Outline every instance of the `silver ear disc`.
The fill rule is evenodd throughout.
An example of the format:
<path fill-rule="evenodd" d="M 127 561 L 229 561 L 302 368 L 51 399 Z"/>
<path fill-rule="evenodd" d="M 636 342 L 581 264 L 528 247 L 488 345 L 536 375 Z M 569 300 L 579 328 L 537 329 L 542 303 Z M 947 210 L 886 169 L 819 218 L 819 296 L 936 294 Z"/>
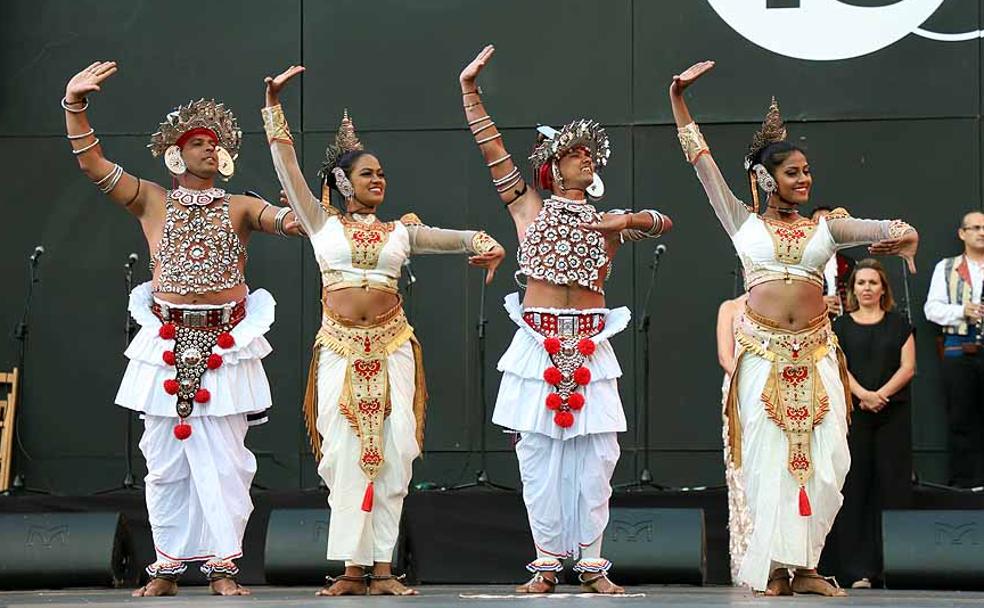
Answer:
<path fill-rule="evenodd" d="M 595 200 L 602 198 L 605 192 L 605 186 L 603 181 L 599 174 L 596 171 L 593 176 L 592 184 L 586 188 L 586 192 L 589 197 Z"/>

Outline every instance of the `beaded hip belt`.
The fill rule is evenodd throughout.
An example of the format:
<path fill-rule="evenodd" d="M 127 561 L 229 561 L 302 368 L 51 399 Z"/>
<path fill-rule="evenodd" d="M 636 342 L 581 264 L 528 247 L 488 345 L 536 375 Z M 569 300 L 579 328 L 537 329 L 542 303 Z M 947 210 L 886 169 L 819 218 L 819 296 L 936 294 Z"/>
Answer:
<path fill-rule="evenodd" d="M 524 321 L 535 331 L 544 337 L 589 337 L 600 333 L 604 328 L 606 315 L 602 313 L 566 313 L 558 314 L 546 312 L 526 311 L 523 315 Z"/>
<path fill-rule="evenodd" d="M 176 412 L 180 421 L 174 428 L 174 435 L 182 441 L 191 435 L 191 427 L 186 420 L 193 412 L 196 405 L 205 406 L 210 400 L 210 392 L 201 386 L 202 377 L 207 370 L 217 370 L 223 363 L 222 356 L 212 350 L 216 347 L 226 349 L 234 347 L 235 340 L 229 332 L 246 317 L 245 299 L 233 305 L 219 306 L 212 308 L 183 309 L 156 302 L 151 306 L 151 310 L 162 322 L 159 332 L 160 339 L 173 342 L 173 346 L 162 353 L 163 362 L 175 368 L 175 377 L 164 380 L 163 391 L 176 397 Z"/>

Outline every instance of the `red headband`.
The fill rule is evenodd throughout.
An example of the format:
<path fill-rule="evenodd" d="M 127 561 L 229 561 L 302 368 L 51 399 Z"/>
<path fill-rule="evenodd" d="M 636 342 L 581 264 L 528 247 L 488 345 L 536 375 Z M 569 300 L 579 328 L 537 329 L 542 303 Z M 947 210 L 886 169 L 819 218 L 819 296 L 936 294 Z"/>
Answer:
<path fill-rule="evenodd" d="M 216 144 L 218 144 L 218 136 L 213 130 L 203 127 L 197 127 L 187 131 L 180 136 L 175 143 L 179 148 L 183 148 L 184 144 L 190 139 L 195 136 L 202 135 L 208 136 Z"/>

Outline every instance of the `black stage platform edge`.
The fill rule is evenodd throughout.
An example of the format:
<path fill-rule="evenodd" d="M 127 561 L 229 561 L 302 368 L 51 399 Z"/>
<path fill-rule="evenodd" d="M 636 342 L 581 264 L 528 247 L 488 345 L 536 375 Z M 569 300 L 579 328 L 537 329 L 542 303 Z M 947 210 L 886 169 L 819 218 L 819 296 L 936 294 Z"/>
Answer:
<path fill-rule="evenodd" d="M 143 495 L 139 492 L 120 492 L 96 496 L 29 495 L 0 497 L 0 513 L 77 512 L 111 511 L 122 513 L 126 519 L 133 543 L 135 559 L 127 568 L 126 580 L 134 580 L 141 575 L 143 566 L 153 560 L 154 552 Z M 612 507 L 655 507 L 700 508 L 704 510 L 707 548 L 707 584 L 729 584 L 727 513 L 726 493 L 722 487 L 700 491 L 665 491 L 619 492 L 613 496 Z M 244 557 L 238 560 L 243 584 L 265 584 L 263 565 L 266 530 L 271 510 L 287 508 L 327 508 L 327 493 L 320 491 L 253 491 L 254 511 L 244 536 Z M 458 568 L 463 561 L 487 562 L 500 544 L 506 543 L 530 549 L 530 539 L 514 532 L 506 537 L 496 530 L 494 521 L 485 522 L 477 516 L 473 521 L 479 540 L 467 555 L 447 555 L 448 568 Z M 916 487 L 913 497 L 913 507 L 917 509 L 984 509 L 984 495 Z M 493 491 L 475 489 L 458 491 L 452 494 L 461 497 L 463 510 Z M 438 491 L 412 492 L 405 503 L 404 518 L 413 516 L 419 501 L 426 502 L 427 494 Z M 502 564 L 515 573 L 511 579 L 514 583 L 525 576 L 524 564 Z M 182 584 L 204 584 L 205 580 L 190 569 Z M 412 558 L 412 548 L 406 547 L 410 554 L 401 556 Z M 452 529 L 441 533 L 455 533 Z M 487 519 L 495 518 L 486 514 Z"/>

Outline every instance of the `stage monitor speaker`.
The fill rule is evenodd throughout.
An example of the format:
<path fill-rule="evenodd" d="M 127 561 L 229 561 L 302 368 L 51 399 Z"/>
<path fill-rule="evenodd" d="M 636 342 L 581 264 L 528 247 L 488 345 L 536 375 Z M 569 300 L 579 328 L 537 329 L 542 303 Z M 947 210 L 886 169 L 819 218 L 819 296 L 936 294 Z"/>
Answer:
<path fill-rule="evenodd" d="M 610 514 L 609 524 L 604 534 L 602 556 L 613 562 L 612 577 L 618 584 L 686 584 L 701 585 L 705 582 L 706 566 L 706 554 L 704 514 L 702 509 L 679 508 L 612 508 Z"/>
<path fill-rule="evenodd" d="M 325 576 L 342 574 L 345 564 L 341 561 L 330 561 L 326 559 L 328 529 L 331 511 L 326 507 L 322 509 L 276 509 L 270 512 L 267 528 L 264 561 L 266 584 L 285 585 L 324 585 Z M 402 566 L 399 557 L 394 555 L 394 567 L 399 573 Z M 400 548 L 399 538 L 396 546 Z"/>
<path fill-rule="evenodd" d="M 124 518 L 118 513 L 13 513 L 0 514 L 0 589 L 55 588 L 82 586 L 121 586 L 126 566 L 133 558 L 132 546 Z"/>
<path fill-rule="evenodd" d="M 984 587 L 984 510 L 899 510 L 883 512 L 882 522 L 885 585 L 892 588 L 924 588 L 979 589 Z"/>

